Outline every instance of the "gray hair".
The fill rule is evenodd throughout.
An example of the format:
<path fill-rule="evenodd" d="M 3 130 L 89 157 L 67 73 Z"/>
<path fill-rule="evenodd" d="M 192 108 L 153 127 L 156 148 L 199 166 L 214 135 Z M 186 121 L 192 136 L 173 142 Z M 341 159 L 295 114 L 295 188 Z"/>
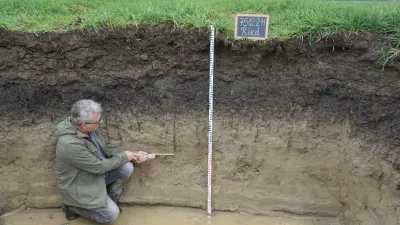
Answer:
<path fill-rule="evenodd" d="M 83 99 L 78 101 L 74 103 L 71 109 L 72 119 L 71 119 L 73 124 L 80 126 L 82 123 L 89 122 L 93 113 L 100 113 L 102 112 L 102 108 L 100 104 L 92 100 L 87 99 Z"/>

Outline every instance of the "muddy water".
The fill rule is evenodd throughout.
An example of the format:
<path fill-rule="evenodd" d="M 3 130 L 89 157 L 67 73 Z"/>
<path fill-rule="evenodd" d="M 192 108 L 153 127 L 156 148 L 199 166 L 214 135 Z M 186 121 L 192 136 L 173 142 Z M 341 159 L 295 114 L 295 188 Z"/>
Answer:
<path fill-rule="evenodd" d="M 175 225 L 201 225 L 205 224 L 222 225 L 237 225 L 241 224 L 256 225 L 340 225 L 335 218 L 298 217 L 280 216 L 257 216 L 240 213 L 222 212 L 215 212 L 210 223 L 207 219 L 205 210 L 190 208 L 173 207 L 163 206 L 123 206 L 123 212 L 113 225 L 152 225 L 156 224 Z M 18 213 L 3 216 L 3 225 L 89 225 L 98 224 L 83 217 L 73 221 L 67 221 L 60 209 L 29 209 Z"/>

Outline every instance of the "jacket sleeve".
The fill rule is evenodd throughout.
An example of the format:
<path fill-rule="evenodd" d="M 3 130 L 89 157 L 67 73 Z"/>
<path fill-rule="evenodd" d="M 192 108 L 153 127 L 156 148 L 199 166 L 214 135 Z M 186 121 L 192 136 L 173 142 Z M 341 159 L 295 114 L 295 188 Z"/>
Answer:
<path fill-rule="evenodd" d="M 109 143 L 111 142 L 107 143 L 106 142 L 106 147 L 109 151 L 109 152 L 113 154 L 113 155 L 121 153 L 124 153 L 124 149 L 121 147 L 113 143 Z"/>
<path fill-rule="evenodd" d="M 95 157 L 92 153 L 88 151 L 85 144 L 74 141 L 68 142 L 60 142 L 58 148 L 58 153 L 61 159 L 74 166 L 82 170 L 88 171 L 88 172 L 96 174 L 103 174 L 121 166 L 129 161 L 127 156 L 125 152 L 121 152 L 117 154 L 110 158 L 107 158 L 102 160 Z"/>

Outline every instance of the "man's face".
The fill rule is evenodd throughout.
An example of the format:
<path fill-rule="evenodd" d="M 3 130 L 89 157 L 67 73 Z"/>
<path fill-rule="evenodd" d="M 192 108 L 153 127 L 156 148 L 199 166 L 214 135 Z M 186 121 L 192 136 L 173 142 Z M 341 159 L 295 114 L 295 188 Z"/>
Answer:
<path fill-rule="evenodd" d="M 87 122 L 82 124 L 81 126 L 83 131 L 86 132 L 92 132 L 99 129 L 100 125 L 103 121 L 100 113 L 93 113 L 91 117 L 90 121 Z"/>

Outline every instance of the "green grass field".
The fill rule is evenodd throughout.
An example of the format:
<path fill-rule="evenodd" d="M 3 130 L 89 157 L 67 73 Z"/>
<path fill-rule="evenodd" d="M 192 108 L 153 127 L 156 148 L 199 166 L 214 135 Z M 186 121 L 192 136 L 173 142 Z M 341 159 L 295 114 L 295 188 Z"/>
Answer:
<path fill-rule="evenodd" d="M 179 26 L 200 27 L 214 25 L 218 31 L 223 33 L 230 37 L 234 36 L 234 14 L 239 13 L 257 13 L 270 15 L 269 37 L 286 38 L 296 37 L 320 39 L 342 31 L 357 33 L 365 31 L 380 33 L 388 37 L 391 46 L 386 59 L 398 57 L 400 52 L 400 2 L 353 1 L 311 0 L 175 0 L 152 1 L 148 0 L 10 0 L 0 0 L 0 27 L 7 30 L 31 32 L 60 31 L 102 26 L 109 27 L 121 26 L 125 27 L 133 24 L 173 22 Z"/>

